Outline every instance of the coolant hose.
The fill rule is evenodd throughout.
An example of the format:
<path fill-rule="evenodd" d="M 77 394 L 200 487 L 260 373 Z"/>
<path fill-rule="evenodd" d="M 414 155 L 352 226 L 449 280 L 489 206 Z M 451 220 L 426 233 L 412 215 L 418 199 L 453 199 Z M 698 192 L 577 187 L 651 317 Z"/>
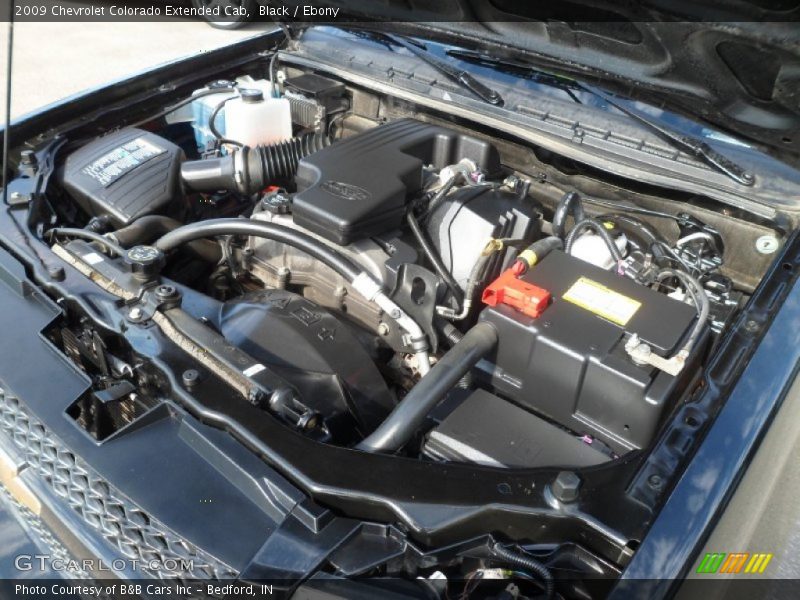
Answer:
<path fill-rule="evenodd" d="M 186 225 L 166 234 L 155 242 L 155 246 L 165 253 L 182 245 L 202 238 L 227 235 L 238 235 L 265 238 L 291 246 L 320 261 L 335 271 L 351 284 L 354 290 L 370 302 L 374 303 L 408 335 L 409 343 L 416 357 L 420 374 L 424 376 L 430 371 L 429 345 L 426 334 L 420 325 L 394 302 L 383 290 L 380 284 L 369 274 L 349 259 L 315 238 L 290 228 L 277 224 L 241 218 L 242 219 L 213 219 Z"/>
<path fill-rule="evenodd" d="M 347 258 L 316 239 L 287 227 L 271 223 L 241 218 L 223 218 L 207 220 L 185 225 L 168 233 L 157 240 L 154 245 L 163 251 L 167 252 L 192 241 L 209 237 L 228 235 L 236 235 L 260 237 L 280 242 L 299 249 L 327 265 L 351 283 L 364 271 Z"/>
<path fill-rule="evenodd" d="M 593 230 L 603 240 L 616 263 L 622 260 L 622 254 L 608 231 L 599 220 L 588 218 L 580 221 L 573 227 L 566 239 L 565 244 L 565 252 L 571 255 L 571 250 L 574 243 L 581 233 L 589 229 Z"/>
<path fill-rule="evenodd" d="M 181 166 L 181 177 L 186 189 L 197 192 L 213 192 L 219 190 L 229 190 L 248 195 L 261 191 L 272 182 L 290 179 L 295 175 L 301 159 L 330 145 L 329 137 L 321 134 L 307 134 L 286 141 L 266 146 L 259 146 L 252 148 L 246 146 L 234 150 L 229 154 L 219 157 L 184 162 Z"/>
<path fill-rule="evenodd" d="M 492 546 L 492 552 L 500 559 L 507 563 L 530 572 L 541 579 L 544 586 L 546 599 L 552 598 L 554 593 L 554 584 L 552 575 L 549 570 L 543 563 L 524 553 L 512 550 L 497 543 Z"/>
<path fill-rule="evenodd" d="M 556 207 L 552 221 L 552 234 L 563 240 L 566 232 L 565 227 L 567 215 L 571 215 L 576 223 L 584 220 L 586 216 L 579 193 L 573 191 L 567 193 L 561 198 Z"/>
<path fill-rule="evenodd" d="M 181 227 L 183 223 L 175 219 L 161 215 L 147 215 L 138 218 L 129 224 L 106 235 L 110 239 L 115 240 L 121 247 L 128 248 L 135 245 L 147 244 L 169 232 Z M 195 240 L 187 244 L 188 248 L 201 259 L 215 264 L 220 261 L 222 253 L 218 244 L 208 240 Z"/>
<path fill-rule="evenodd" d="M 176 219 L 160 215 L 149 215 L 140 217 L 123 227 L 114 231 L 108 235 L 117 241 L 122 247 L 129 247 L 135 245 L 149 243 L 169 232 L 183 225 L 184 224 Z"/>
<path fill-rule="evenodd" d="M 430 369 L 430 373 L 421 379 L 401 401 L 382 424 L 366 438 L 357 445 L 357 449 L 372 452 L 390 452 L 399 450 L 410 440 L 422 424 L 429 413 L 456 384 L 467 373 L 485 356 L 494 348 L 498 340 L 498 336 L 494 326 L 486 322 L 480 322 L 474 326 Z"/>

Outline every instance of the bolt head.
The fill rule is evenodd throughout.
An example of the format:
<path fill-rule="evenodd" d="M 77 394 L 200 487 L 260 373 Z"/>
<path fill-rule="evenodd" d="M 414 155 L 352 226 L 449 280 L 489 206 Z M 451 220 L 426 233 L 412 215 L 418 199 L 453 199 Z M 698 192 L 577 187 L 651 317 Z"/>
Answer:
<path fill-rule="evenodd" d="M 288 214 L 291 210 L 291 198 L 284 194 L 278 193 L 276 194 L 272 194 L 264 198 L 261 203 L 263 209 L 277 215 L 283 215 Z"/>
<path fill-rule="evenodd" d="M 577 474 L 571 471 L 560 471 L 551 485 L 551 490 L 555 498 L 561 502 L 567 503 L 575 501 L 578 497 L 581 484 L 581 479 Z"/>
<path fill-rule="evenodd" d="M 156 296 L 161 299 L 168 299 L 174 297 L 178 295 L 178 290 L 174 286 L 168 285 L 161 285 L 156 288 Z"/>
<path fill-rule="evenodd" d="M 141 319 L 143 315 L 143 311 L 139 307 L 135 307 L 129 310 L 128 317 L 132 320 L 137 320 Z"/>
<path fill-rule="evenodd" d="M 200 377 L 200 373 L 195 369 L 189 369 L 184 371 L 182 375 L 182 380 L 183 384 L 187 387 L 191 387 L 199 381 Z"/>

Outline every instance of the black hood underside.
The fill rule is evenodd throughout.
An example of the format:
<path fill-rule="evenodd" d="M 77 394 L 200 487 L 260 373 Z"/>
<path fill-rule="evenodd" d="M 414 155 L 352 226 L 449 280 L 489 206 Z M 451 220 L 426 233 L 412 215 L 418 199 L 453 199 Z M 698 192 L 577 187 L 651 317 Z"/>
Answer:
<path fill-rule="evenodd" d="M 371 6 L 346 0 L 333 1 L 326 4 L 342 7 L 336 25 L 350 19 L 373 27 L 381 20 L 389 30 L 479 50 L 500 58 L 510 58 L 603 85 L 606 89 L 702 120 L 752 141 L 772 155 L 792 164 L 800 163 L 800 31 L 797 20 L 800 15 L 800 3 L 790 0 L 757 0 L 720 3 L 707 0 L 696 2 L 666 2 L 662 0 L 634 3 L 571 0 L 555 3 L 522 2 L 511 0 L 445 0 L 434 5 L 416 0 L 389 0 Z"/>

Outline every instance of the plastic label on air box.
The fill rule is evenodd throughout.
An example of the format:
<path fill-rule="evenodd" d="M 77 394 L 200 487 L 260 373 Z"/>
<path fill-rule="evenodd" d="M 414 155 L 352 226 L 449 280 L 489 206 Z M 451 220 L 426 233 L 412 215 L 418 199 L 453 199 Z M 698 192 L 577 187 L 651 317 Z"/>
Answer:
<path fill-rule="evenodd" d="M 93 178 L 106 188 L 121 177 L 146 161 L 167 151 L 166 149 L 160 148 L 142 138 L 136 138 L 116 148 L 102 156 L 83 169 L 84 173 Z"/>
<path fill-rule="evenodd" d="M 585 277 L 581 277 L 563 294 L 563 299 L 583 308 L 621 326 L 625 326 L 641 306 L 640 302 L 621 294 Z"/>

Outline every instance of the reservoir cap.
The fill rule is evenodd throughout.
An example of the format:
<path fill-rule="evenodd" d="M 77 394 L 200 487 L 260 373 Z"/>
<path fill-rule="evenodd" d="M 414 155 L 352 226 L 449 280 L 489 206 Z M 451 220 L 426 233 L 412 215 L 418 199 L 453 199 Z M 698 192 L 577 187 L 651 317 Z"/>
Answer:
<path fill-rule="evenodd" d="M 240 90 L 240 95 L 243 102 L 248 103 L 256 103 L 264 101 L 264 95 L 262 90 L 256 89 L 248 88 Z"/>

